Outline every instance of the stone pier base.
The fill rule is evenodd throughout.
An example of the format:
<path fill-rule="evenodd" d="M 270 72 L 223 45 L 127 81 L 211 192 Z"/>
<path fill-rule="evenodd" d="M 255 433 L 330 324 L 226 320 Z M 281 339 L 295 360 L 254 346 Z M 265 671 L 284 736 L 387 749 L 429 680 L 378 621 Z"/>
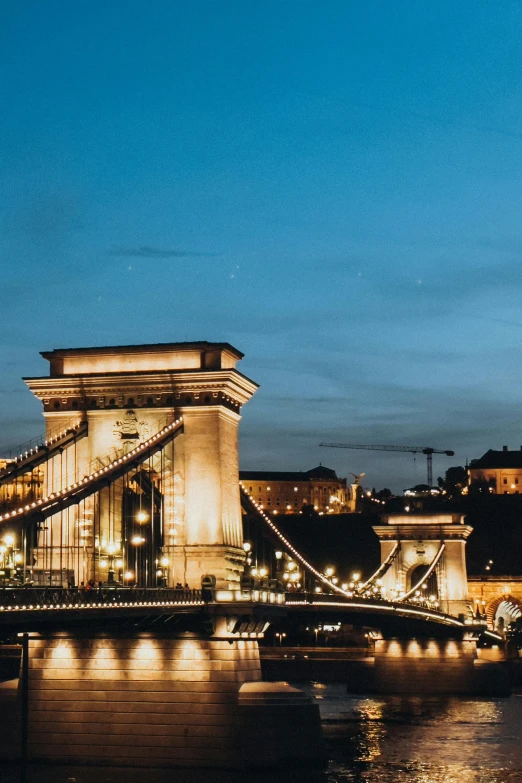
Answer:
<path fill-rule="evenodd" d="M 258 765 L 256 749 L 263 748 L 263 764 L 302 758 L 304 742 L 321 753 L 320 723 L 316 708 L 296 689 L 281 688 L 281 695 L 270 711 L 267 698 L 260 704 L 245 705 L 243 688 L 262 688 L 257 639 L 208 638 L 186 633 L 175 637 L 144 631 L 130 638 L 106 634 L 77 635 L 55 634 L 47 638 L 29 638 L 28 760 L 78 765 L 101 764 L 116 766 L 172 767 L 236 767 Z M 269 727 L 275 720 L 282 733 L 288 720 L 291 725 L 297 716 L 303 728 L 292 726 L 292 739 L 283 744 L 277 732 L 269 735 Z"/>
<path fill-rule="evenodd" d="M 499 664 L 491 664 L 477 660 L 476 642 L 472 640 L 437 640 L 433 639 L 415 640 L 381 640 L 375 642 L 374 674 L 376 691 L 382 693 L 421 694 L 486 694 L 507 695 L 509 689 L 506 673 Z"/>
<path fill-rule="evenodd" d="M 326 760 L 326 752 L 322 735 L 318 728 L 320 724 L 319 708 L 301 691 L 290 686 L 285 682 L 255 682 L 243 684 L 239 692 L 239 741 L 242 766 L 261 767 L 274 766 L 281 762 L 285 763 L 292 762 L 302 765 L 318 765 Z"/>

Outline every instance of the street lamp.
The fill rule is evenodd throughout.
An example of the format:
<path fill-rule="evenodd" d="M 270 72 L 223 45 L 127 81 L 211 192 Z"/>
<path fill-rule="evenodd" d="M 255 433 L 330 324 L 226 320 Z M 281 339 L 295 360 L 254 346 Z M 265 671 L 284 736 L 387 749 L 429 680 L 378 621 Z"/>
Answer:
<path fill-rule="evenodd" d="M 137 582 L 139 572 L 138 565 L 138 551 L 140 546 L 145 542 L 145 538 L 139 535 L 135 535 L 130 539 L 130 543 L 135 547 L 134 568 L 134 572 L 136 576 L 136 580 Z"/>
<path fill-rule="evenodd" d="M 168 571 L 169 559 L 165 554 L 160 558 L 159 563 L 162 567 L 163 571 L 161 575 L 162 579 L 161 579 L 163 588 L 168 586 Z"/>
<path fill-rule="evenodd" d="M 108 562 L 108 585 L 115 585 L 115 572 L 114 567 L 116 554 L 119 550 L 119 546 L 112 542 L 107 545 L 106 550 Z"/>
<path fill-rule="evenodd" d="M 23 562 L 23 556 L 15 551 L 15 537 L 10 534 L 6 534 L 0 547 L 0 575 L 4 584 L 6 580 L 17 576 L 16 571 L 18 570 L 17 565 Z"/>

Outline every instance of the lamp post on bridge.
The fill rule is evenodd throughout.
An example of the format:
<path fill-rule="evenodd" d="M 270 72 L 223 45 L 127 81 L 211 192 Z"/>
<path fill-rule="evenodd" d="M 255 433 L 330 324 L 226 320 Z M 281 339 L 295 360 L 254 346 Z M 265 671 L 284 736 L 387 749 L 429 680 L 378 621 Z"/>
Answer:
<path fill-rule="evenodd" d="M 160 559 L 156 561 L 157 567 L 156 574 L 159 581 L 159 587 L 168 587 L 168 572 L 169 558 L 164 555 Z"/>
<path fill-rule="evenodd" d="M 113 585 L 116 583 L 115 576 L 115 562 L 116 554 L 119 548 L 116 544 L 111 543 L 107 546 L 108 568 L 108 578 L 107 580 L 109 585 Z"/>
<path fill-rule="evenodd" d="M 135 550 L 134 557 L 134 573 L 135 583 L 137 584 L 139 580 L 140 569 L 139 568 L 139 549 L 144 542 L 145 544 L 145 539 L 143 536 L 133 535 L 130 541 Z"/>
<path fill-rule="evenodd" d="M 24 569 L 20 566 L 23 562 L 23 555 L 15 548 L 16 540 L 12 534 L 6 534 L 3 539 L 0 545 L 0 574 L 4 585 L 9 581 L 22 582 L 24 578 L 20 578 L 19 572 Z"/>

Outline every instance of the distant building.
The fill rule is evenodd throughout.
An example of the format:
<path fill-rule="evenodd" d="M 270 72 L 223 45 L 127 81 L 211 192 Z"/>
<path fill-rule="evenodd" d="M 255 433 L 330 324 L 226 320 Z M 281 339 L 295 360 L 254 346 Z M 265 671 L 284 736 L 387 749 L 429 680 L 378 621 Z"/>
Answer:
<path fill-rule="evenodd" d="M 348 511 L 349 495 L 346 479 L 338 478 L 334 470 L 321 466 L 305 472 L 249 471 L 240 471 L 240 479 L 248 492 L 263 508 L 273 513 L 290 514 L 299 513 L 304 506 L 313 506 L 318 513 L 337 514 Z"/>
<path fill-rule="evenodd" d="M 522 490 L 522 448 L 517 451 L 510 451 L 506 445 L 501 451 L 489 450 L 480 458 L 472 460 L 469 467 L 470 486 L 479 484 L 488 485 L 491 493 L 500 494 L 519 494 Z"/>
<path fill-rule="evenodd" d="M 437 497 L 442 494 L 442 490 L 437 487 L 431 487 L 426 484 L 419 484 L 414 486 L 403 491 L 404 496 L 417 498 L 418 497 Z"/>

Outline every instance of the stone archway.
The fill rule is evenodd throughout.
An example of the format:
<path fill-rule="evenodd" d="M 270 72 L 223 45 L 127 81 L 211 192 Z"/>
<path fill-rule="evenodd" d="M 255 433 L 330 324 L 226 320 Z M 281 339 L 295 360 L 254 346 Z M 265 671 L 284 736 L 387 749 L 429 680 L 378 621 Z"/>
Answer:
<path fill-rule="evenodd" d="M 505 630 L 509 624 L 522 617 L 522 600 L 509 594 L 505 594 L 497 598 L 490 603 L 486 609 L 486 614 L 488 625 L 491 629 L 496 629 Z"/>
<path fill-rule="evenodd" d="M 422 580 L 423 577 L 430 568 L 430 564 L 417 564 L 412 567 L 407 576 L 407 590 L 411 589 Z M 426 589 L 422 591 L 427 597 L 432 595 L 439 598 L 437 573 L 435 569 L 427 578 L 423 584 L 426 584 Z"/>

